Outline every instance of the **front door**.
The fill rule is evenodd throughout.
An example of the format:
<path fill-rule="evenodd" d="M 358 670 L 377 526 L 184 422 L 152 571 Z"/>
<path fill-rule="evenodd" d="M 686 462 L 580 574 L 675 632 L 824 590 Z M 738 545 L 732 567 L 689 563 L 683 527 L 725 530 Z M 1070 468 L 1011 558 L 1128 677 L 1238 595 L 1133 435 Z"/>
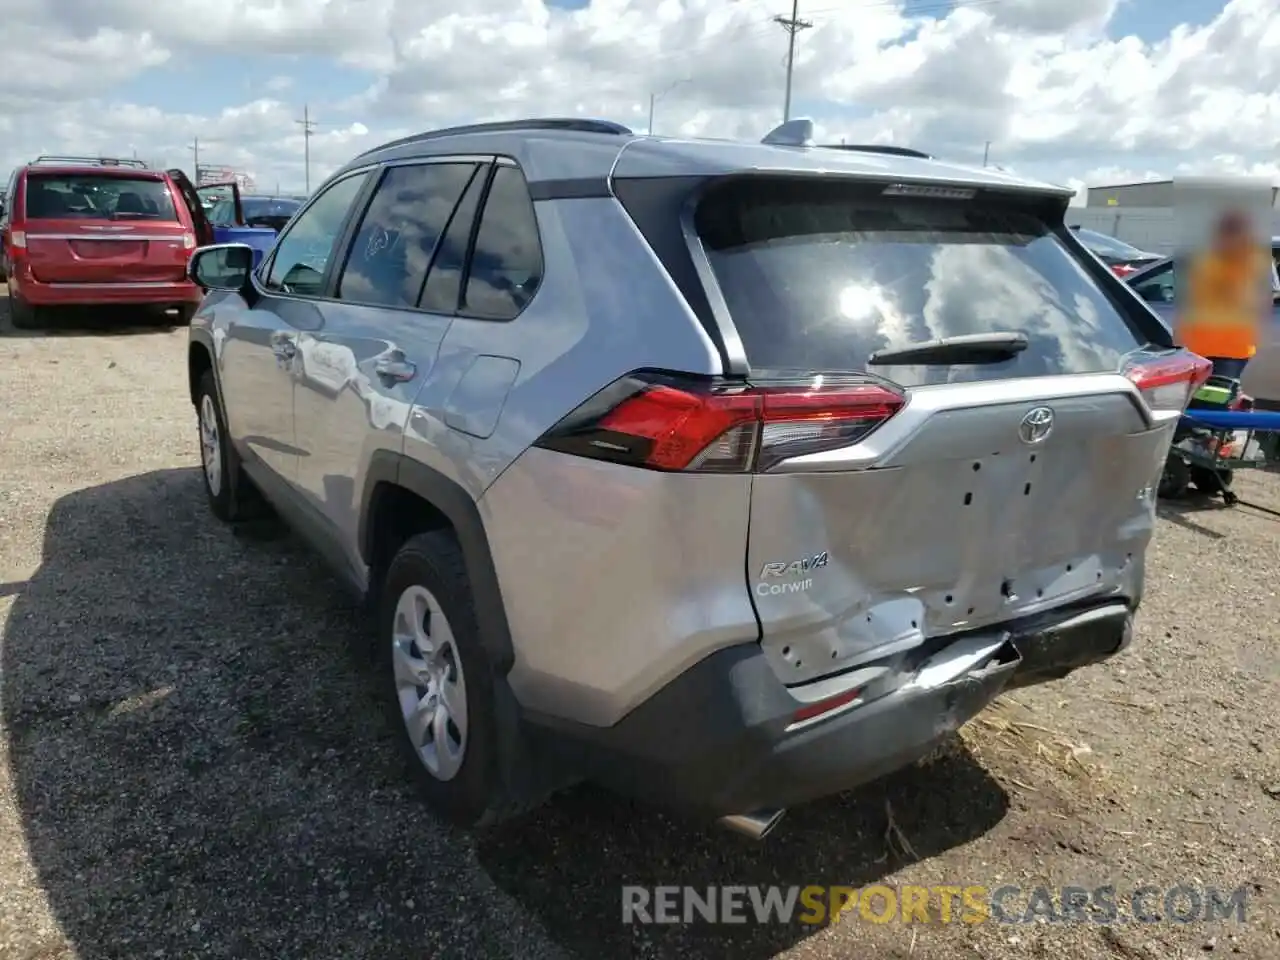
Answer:
<path fill-rule="evenodd" d="M 294 415 L 294 387 L 302 373 L 305 361 L 300 350 L 300 335 L 323 328 L 323 301 L 319 299 L 326 287 L 332 253 L 368 174 L 360 173 L 336 182 L 322 193 L 290 224 L 269 260 L 259 268 L 253 282 L 252 302 L 233 294 L 215 305 L 214 336 L 219 358 L 228 425 L 233 440 L 252 470 L 259 464 L 275 479 L 292 488 L 296 481 L 299 452 L 295 442 Z"/>

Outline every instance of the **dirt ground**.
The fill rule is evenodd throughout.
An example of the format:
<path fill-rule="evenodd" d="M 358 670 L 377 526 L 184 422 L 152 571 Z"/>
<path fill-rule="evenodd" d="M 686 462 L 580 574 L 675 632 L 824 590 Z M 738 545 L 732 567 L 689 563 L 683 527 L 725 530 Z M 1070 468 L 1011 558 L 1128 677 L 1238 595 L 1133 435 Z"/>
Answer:
<path fill-rule="evenodd" d="M 764 845 L 582 788 L 558 798 L 525 820 L 473 838 L 436 823 L 408 789 L 356 649 L 367 628 L 307 550 L 270 525 L 232 532 L 212 520 L 201 498 L 194 415 L 185 395 L 185 331 L 68 319 L 48 335 L 12 331 L 0 297 L 0 600 L 3 715 L 0 724 L 0 959 L 75 958 L 584 958 L 1013 958 L 1172 960 L 1209 955 L 1280 958 L 1280 522 L 1257 509 L 1192 503 L 1162 513 L 1136 642 L 1120 659 L 1054 684 L 1016 693 L 970 726 L 952 751 L 856 793 L 792 811 Z M 622 885 L 876 884 L 1115 887 L 1122 903 L 1139 886 L 1248 889 L 1246 922 L 875 924 L 853 916 L 836 925 L 623 925 Z M 1280 475 L 1257 473 L 1238 481 L 1245 500 L 1280 509 Z"/>

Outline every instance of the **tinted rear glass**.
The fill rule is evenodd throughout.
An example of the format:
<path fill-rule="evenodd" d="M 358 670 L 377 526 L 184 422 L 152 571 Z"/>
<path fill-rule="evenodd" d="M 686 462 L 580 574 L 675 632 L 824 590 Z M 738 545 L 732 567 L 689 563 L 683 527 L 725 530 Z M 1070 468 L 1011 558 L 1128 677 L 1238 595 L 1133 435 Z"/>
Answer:
<path fill-rule="evenodd" d="M 171 194 L 165 182 L 152 179 L 133 179 L 117 176 L 41 174 L 29 174 L 26 189 L 26 216 L 31 219 L 148 220 L 176 221 L 177 217 Z"/>
<path fill-rule="evenodd" d="M 697 209 L 697 228 L 753 369 L 772 372 L 826 372 L 871 370 L 906 385 L 1117 370 L 1123 357 L 1143 340 L 1046 223 L 1028 209 L 995 202 L 888 198 L 857 184 L 739 181 L 710 192 Z M 1012 360 L 990 365 L 867 365 L 871 353 L 940 337 L 1013 331 L 1025 333 L 1031 346 Z"/>

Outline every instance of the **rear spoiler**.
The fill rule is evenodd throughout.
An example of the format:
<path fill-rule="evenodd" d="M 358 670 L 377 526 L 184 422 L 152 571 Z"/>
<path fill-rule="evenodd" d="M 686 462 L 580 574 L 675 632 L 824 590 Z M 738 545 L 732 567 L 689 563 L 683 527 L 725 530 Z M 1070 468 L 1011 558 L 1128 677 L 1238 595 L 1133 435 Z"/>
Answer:
<path fill-rule="evenodd" d="M 69 165 L 115 167 L 129 167 L 139 169 L 148 169 L 147 164 L 141 160 L 130 158 L 59 156 L 54 155 L 40 155 L 32 161 L 30 165 Z"/>
<path fill-rule="evenodd" d="M 859 145 L 839 144 L 817 144 L 814 140 L 814 122 L 808 118 L 799 118 L 785 122 L 772 130 L 761 140 L 762 144 L 803 147 L 818 147 L 822 149 L 831 149 L 924 159 L 936 159 L 932 155 L 909 147 L 885 144 L 863 144 Z"/>

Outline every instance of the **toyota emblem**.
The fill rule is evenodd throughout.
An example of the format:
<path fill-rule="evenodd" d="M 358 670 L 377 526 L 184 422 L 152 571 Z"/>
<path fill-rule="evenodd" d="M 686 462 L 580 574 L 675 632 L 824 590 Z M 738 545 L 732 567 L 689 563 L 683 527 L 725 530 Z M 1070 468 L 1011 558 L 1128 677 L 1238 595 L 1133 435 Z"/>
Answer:
<path fill-rule="evenodd" d="M 1051 433 L 1054 423 L 1054 412 L 1050 407 L 1041 406 L 1032 409 L 1026 413 L 1022 419 L 1018 429 L 1019 438 L 1026 444 L 1036 444 L 1045 440 Z"/>

